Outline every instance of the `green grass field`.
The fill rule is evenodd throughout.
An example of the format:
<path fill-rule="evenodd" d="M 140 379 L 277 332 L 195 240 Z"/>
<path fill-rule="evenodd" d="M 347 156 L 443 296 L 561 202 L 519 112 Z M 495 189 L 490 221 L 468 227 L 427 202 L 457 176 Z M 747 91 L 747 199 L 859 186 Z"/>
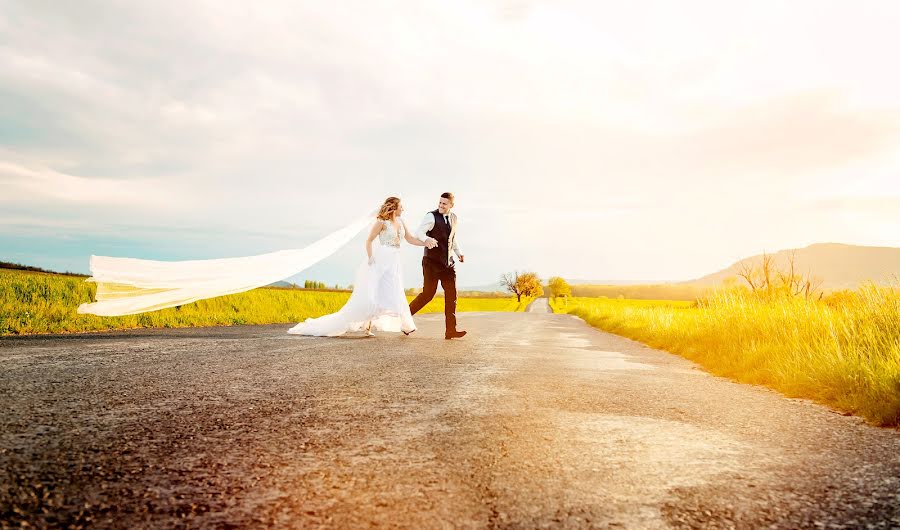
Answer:
<path fill-rule="evenodd" d="M 810 398 L 840 410 L 860 415 L 876 425 L 900 426 L 900 293 L 893 289 L 870 286 L 855 292 L 839 292 L 818 301 L 789 296 L 761 296 L 737 289 L 717 292 L 697 302 L 582 298 L 569 299 L 567 307 L 559 300 L 552 303 L 556 312 L 576 315 L 595 327 L 640 341 L 652 347 L 679 354 L 698 363 L 713 373 L 748 383 L 765 385 L 793 397 Z"/>
<path fill-rule="evenodd" d="M 348 291 L 311 291 L 294 289 L 266 288 L 200 301 L 182 306 L 143 314 L 119 317 L 101 317 L 77 314 L 76 309 L 82 303 L 92 301 L 96 284 L 86 282 L 84 277 L 0 269 L 0 335 L 82 332 L 137 328 L 162 327 L 166 328 L 219 325 L 293 323 L 339 310 L 350 296 Z M 522 311 L 530 299 L 519 304 L 514 297 L 502 298 L 493 297 L 483 298 L 466 297 L 458 299 L 458 311 Z M 421 312 L 443 312 L 443 299 L 435 297 Z"/>

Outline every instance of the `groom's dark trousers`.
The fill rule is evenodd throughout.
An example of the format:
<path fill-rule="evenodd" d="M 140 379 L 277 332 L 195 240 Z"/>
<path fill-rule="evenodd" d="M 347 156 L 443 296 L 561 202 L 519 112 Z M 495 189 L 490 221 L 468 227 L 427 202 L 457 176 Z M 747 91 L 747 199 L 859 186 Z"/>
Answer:
<path fill-rule="evenodd" d="M 445 294 L 445 320 L 446 332 L 456 332 L 456 316 L 457 299 L 456 276 L 455 267 L 444 266 L 425 257 L 423 261 L 423 275 L 424 279 L 423 290 L 410 304 L 410 312 L 414 315 L 434 298 L 439 280 Z"/>

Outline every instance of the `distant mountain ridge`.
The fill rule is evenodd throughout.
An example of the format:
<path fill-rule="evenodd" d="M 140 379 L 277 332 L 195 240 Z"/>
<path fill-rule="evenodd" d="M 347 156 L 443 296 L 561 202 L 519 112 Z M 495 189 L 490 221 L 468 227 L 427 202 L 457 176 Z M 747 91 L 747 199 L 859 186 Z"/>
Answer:
<path fill-rule="evenodd" d="M 794 252 L 796 271 L 822 280 L 821 288 L 829 290 L 842 289 L 856 289 L 868 280 L 880 285 L 895 285 L 900 282 L 900 248 L 851 245 L 838 243 L 817 243 L 798 249 L 787 249 L 771 253 L 775 267 L 783 269 Z M 702 286 L 719 286 L 726 278 L 737 277 L 738 272 L 745 263 L 760 264 L 763 258 L 762 254 L 743 259 L 722 270 L 685 283 Z"/>

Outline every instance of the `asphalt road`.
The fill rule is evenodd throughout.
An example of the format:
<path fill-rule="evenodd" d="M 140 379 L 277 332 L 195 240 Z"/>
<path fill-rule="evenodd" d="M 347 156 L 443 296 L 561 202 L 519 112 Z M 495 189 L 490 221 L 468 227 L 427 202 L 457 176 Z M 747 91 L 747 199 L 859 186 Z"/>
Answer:
<path fill-rule="evenodd" d="M 570 528 L 900 528 L 900 431 L 873 427 L 806 401 L 787 399 L 774 392 L 713 377 L 682 359 L 591 328 L 572 316 L 534 313 L 463 313 L 459 324 L 471 333 L 462 340 L 444 341 L 440 315 L 417 316 L 420 329 L 411 336 L 389 335 L 327 339 L 288 336 L 285 326 L 186 329 L 0 340 L 0 526 L 207 528 L 267 527 Z"/>
<path fill-rule="evenodd" d="M 548 298 L 537 298 L 528 305 L 525 312 L 532 313 L 553 313 L 550 307 Z"/>

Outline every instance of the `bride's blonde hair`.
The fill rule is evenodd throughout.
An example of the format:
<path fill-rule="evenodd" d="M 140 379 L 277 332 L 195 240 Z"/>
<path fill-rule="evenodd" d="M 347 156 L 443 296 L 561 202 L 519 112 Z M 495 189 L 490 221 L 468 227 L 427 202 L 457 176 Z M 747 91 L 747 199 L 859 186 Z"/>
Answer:
<path fill-rule="evenodd" d="M 392 220 L 394 212 L 398 210 L 400 205 L 400 199 L 396 197 L 388 197 L 383 203 L 377 216 L 378 219 L 383 220 Z"/>

